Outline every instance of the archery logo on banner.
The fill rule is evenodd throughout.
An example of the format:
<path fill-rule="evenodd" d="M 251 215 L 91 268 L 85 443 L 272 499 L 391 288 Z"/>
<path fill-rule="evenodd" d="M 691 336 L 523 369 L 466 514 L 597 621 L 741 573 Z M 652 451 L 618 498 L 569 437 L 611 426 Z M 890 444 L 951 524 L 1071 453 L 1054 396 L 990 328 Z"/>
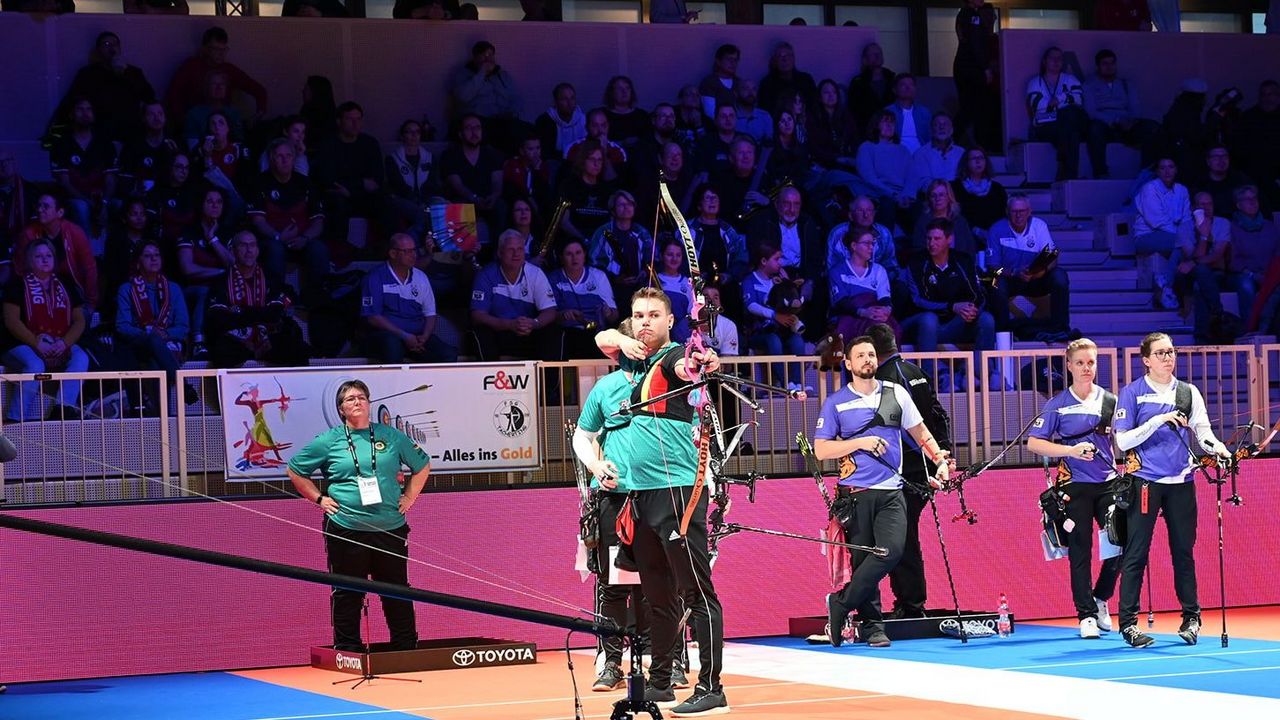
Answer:
<path fill-rule="evenodd" d="M 374 421 L 401 430 L 431 457 L 432 473 L 526 470 L 540 466 L 536 365 L 532 363 L 469 363 L 465 364 L 398 367 L 269 369 L 224 370 L 219 373 L 228 482 L 282 477 L 291 455 L 319 434 L 341 423 L 334 400 L 338 387 L 347 380 L 360 379 L 370 387 Z"/>

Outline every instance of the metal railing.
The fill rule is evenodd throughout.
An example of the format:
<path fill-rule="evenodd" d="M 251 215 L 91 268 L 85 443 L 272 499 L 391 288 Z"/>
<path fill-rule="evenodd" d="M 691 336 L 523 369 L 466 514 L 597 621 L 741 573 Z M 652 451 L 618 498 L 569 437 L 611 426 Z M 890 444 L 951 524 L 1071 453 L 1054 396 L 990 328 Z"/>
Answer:
<path fill-rule="evenodd" d="M 1066 390 L 1070 382 L 1062 348 L 1045 348 L 1028 350 L 1004 350 L 983 352 L 984 365 L 995 365 L 1002 385 L 997 388 L 987 388 L 981 395 L 982 444 L 989 456 L 994 456 L 1018 435 L 1042 410 L 1049 399 Z M 1114 392 L 1120 391 L 1117 348 L 1099 347 L 1098 352 L 1098 372 L 1095 383 Z M 1038 462 L 1038 457 L 1028 452 L 1023 445 L 1008 451 L 1000 465 L 1023 465 Z"/>
<path fill-rule="evenodd" d="M 176 388 L 167 386 L 163 372 L 45 374 L 2 374 L 0 415 L 10 408 L 20 383 L 41 382 L 36 413 L 53 412 L 62 382 L 79 380 L 83 390 L 72 407 L 79 420 L 57 418 L 42 421 L 18 411 L 4 429 L 20 451 L 17 459 L 0 467 L 0 486 L 9 505 L 21 504 L 159 499 L 193 495 L 238 496 L 294 494 L 288 479 L 240 481 L 227 475 L 225 431 L 218 396 L 217 369 L 179 370 Z M 951 417 L 954 454 L 962 465 L 988 458 L 1001 451 L 1053 396 L 1066 388 L 1067 375 L 1061 348 L 984 352 L 978 369 L 970 352 L 903 353 L 934 379 L 950 378 L 938 399 Z M 846 382 L 845 369 L 819 371 L 813 357 L 723 357 L 723 372 L 774 385 L 785 385 L 775 373 L 785 368 L 788 379 L 813 388 L 802 401 L 764 392 L 745 393 L 763 409 L 759 414 L 722 388 L 713 397 L 726 429 L 748 422 L 743 449 L 727 462 L 727 471 L 735 476 L 751 471 L 773 476 L 802 475 L 805 466 L 793 442 L 797 431 L 812 435 L 823 401 Z M 1179 347 L 1177 376 L 1201 387 L 1215 431 L 1224 438 L 1247 419 L 1269 427 L 1280 375 L 1280 344 L 1261 346 Z M 578 418 L 581 402 L 598 379 L 614 368 L 604 359 L 543 363 L 539 374 L 540 426 L 543 460 L 540 469 L 526 472 L 495 472 L 432 476 L 431 490 L 481 489 L 560 484 L 572 482 L 571 451 L 564 438 L 564 421 Z M 1144 371 L 1137 349 L 1099 348 L 1099 384 L 1115 392 Z M 1003 465 L 1033 464 L 1038 459 L 1019 446 L 1006 454 Z M 186 386 L 195 390 L 194 402 L 188 404 L 177 390 Z M 995 368 L 1000 382 L 995 388 L 987 368 Z"/>
<path fill-rule="evenodd" d="M 6 419 L 5 434 L 19 451 L 15 459 L 0 466 L 0 481 L 9 504 L 26 504 L 154 499 L 181 496 L 181 488 L 170 485 L 173 463 L 169 391 L 162 371 L 140 371 L 115 373 L 79 373 L 1 374 L 0 415 Z M 17 401 L 22 390 L 32 390 L 31 383 L 36 383 L 34 400 L 29 403 Z"/>

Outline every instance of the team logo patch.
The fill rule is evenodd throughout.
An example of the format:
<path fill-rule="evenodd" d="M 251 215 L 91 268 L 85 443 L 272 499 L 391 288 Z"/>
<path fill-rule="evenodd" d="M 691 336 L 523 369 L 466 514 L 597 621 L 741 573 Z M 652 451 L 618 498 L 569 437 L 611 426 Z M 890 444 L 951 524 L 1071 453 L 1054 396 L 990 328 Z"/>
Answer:
<path fill-rule="evenodd" d="M 280 195 L 278 190 L 272 190 L 270 193 L 270 197 L 274 200 L 278 200 L 280 199 Z"/>
<path fill-rule="evenodd" d="M 1044 418 L 1038 418 L 1035 420 L 1034 427 L 1037 428 L 1044 428 Z"/>
<path fill-rule="evenodd" d="M 370 296 L 362 296 L 362 302 L 361 300 L 362 307 L 372 307 L 373 303 L 373 298 Z"/>
<path fill-rule="evenodd" d="M 1120 419 L 1125 419 L 1127 416 L 1127 412 L 1125 408 L 1120 408 L 1115 411 L 1115 418 L 1119 420 Z"/>
<path fill-rule="evenodd" d="M 529 427 L 529 413 L 524 404 L 518 400 L 503 400 L 495 408 L 493 412 L 493 420 L 495 428 L 500 434 L 510 438 L 525 434 Z"/>
<path fill-rule="evenodd" d="M 819 417 L 817 421 L 816 428 L 819 429 L 823 428 L 824 424 L 824 418 Z"/>
<path fill-rule="evenodd" d="M 485 295 L 484 291 L 478 290 L 474 290 L 472 294 L 472 301 L 482 301 L 485 299 Z"/>
<path fill-rule="evenodd" d="M 375 450 L 378 452 L 384 452 L 387 448 L 387 444 L 382 440 L 377 440 L 374 445 Z"/>

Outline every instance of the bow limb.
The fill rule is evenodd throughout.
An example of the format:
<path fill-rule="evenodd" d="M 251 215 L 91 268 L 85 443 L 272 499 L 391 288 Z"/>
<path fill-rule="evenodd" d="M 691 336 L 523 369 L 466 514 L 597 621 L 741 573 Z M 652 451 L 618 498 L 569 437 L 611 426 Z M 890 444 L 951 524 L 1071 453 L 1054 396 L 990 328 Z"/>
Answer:
<path fill-rule="evenodd" d="M 703 334 L 705 299 L 703 291 L 704 284 L 699 265 L 695 240 L 687 222 L 671 194 L 665 180 L 659 180 L 659 206 L 670 217 L 678 232 L 685 250 L 688 265 L 691 296 L 690 313 L 690 336 L 684 347 L 685 367 L 692 382 L 700 379 L 703 371 L 699 363 L 690 362 L 694 353 L 704 354 L 707 349 Z M 695 442 L 698 452 L 698 459 L 692 491 L 679 523 L 679 534 L 682 538 L 687 536 L 688 527 L 702 492 L 709 459 L 711 427 L 708 410 L 711 399 L 705 387 L 694 390 L 689 399 L 699 417 Z"/>

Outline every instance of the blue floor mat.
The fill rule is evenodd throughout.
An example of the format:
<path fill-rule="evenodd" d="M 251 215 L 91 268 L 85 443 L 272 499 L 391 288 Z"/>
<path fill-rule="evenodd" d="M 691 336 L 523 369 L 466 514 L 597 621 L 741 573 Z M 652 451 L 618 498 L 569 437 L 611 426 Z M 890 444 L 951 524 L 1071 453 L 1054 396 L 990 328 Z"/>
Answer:
<path fill-rule="evenodd" d="M 374 713 L 357 715 L 375 720 L 424 720 L 421 716 L 389 711 L 378 713 L 379 707 L 334 698 L 223 673 L 197 673 L 22 684 L 12 685 L 0 699 L 0 720 L 136 720 L 181 718 L 185 720 L 252 720 L 306 715 L 310 720 L 321 720 L 329 714 Z"/>
<path fill-rule="evenodd" d="M 888 648 L 872 649 L 862 644 L 835 648 L 828 645 L 809 645 L 803 639 L 785 637 L 746 641 L 758 645 L 990 669 L 995 669 L 1240 694 L 1280 699 L 1280 642 L 1232 638 L 1228 648 L 1221 648 L 1217 634 L 1204 634 L 1197 646 L 1187 646 L 1175 635 L 1155 634 L 1156 644 L 1146 649 L 1130 649 L 1116 632 L 1097 640 L 1079 640 L 1075 628 L 1020 624 L 1011 638 L 973 638 L 967 645 L 948 638 L 901 641 Z"/>

